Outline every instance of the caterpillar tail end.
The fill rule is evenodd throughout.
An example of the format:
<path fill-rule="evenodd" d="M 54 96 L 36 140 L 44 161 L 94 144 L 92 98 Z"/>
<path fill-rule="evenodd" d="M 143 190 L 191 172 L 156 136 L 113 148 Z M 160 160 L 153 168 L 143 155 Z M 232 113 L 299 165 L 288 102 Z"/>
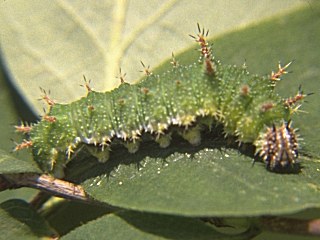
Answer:
<path fill-rule="evenodd" d="M 279 127 L 274 126 L 267 129 L 265 133 L 261 135 L 261 136 L 255 145 L 257 146 L 257 154 L 262 157 L 265 163 L 267 168 L 271 171 L 283 171 L 287 169 L 295 168 L 298 162 L 297 160 L 298 156 L 298 137 L 295 129 L 291 128 L 291 122 L 289 121 L 288 123 L 284 123 Z"/>

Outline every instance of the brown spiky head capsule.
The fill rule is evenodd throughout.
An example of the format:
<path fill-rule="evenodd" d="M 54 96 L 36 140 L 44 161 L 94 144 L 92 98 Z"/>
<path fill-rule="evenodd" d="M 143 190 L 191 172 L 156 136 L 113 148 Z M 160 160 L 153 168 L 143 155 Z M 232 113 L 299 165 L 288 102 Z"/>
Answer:
<path fill-rule="evenodd" d="M 258 151 L 260 156 L 262 157 L 266 164 L 268 169 L 276 171 L 292 167 L 297 163 L 298 151 L 297 134 L 296 136 L 295 130 L 290 127 L 290 122 L 284 123 L 279 127 L 274 126 L 270 128 L 268 128 L 266 132 L 260 140 L 260 148 Z"/>

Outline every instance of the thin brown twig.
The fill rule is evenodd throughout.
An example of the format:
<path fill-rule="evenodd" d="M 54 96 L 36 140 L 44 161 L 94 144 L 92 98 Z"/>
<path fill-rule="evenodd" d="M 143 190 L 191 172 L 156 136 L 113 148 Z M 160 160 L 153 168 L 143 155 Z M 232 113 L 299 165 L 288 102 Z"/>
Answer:
<path fill-rule="evenodd" d="M 202 220 L 206 222 L 214 225 L 219 228 L 222 227 L 227 227 L 236 229 L 243 228 L 247 228 L 243 235 L 249 234 L 258 235 L 264 231 L 274 232 L 284 234 L 298 235 L 311 236 L 320 236 L 320 219 L 297 219 L 285 217 L 269 216 L 263 216 L 259 217 L 247 218 L 247 222 L 244 218 L 213 218 L 215 217 L 207 218 L 202 218 Z M 244 221 L 246 223 L 244 226 Z"/>
<path fill-rule="evenodd" d="M 282 217 L 273 217 L 269 216 L 271 217 L 264 217 L 258 218 L 258 227 L 262 229 L 263 230 L 274 232 L 279 232 L 287 234 L 316 236 L 320 236 L 320 219 L 297 219 Z"/>
<path fill-rule="evenodd" d="M 49 175 L 44 174 L 30 173 L 23 173 L 19 174 L 4 174 L 0 175 L 0 191 L 8 189 L 14 189 L 24 187 L 28 187 L 41 190 L 55 196 L 64 198 L 72 200 L 77 200 L 87 202 L 93 202 L 93 199 L 88 196 L 85 192 L 82 186 L 74 184 L 70 182 L 63 180 L 57 179 Z"/>

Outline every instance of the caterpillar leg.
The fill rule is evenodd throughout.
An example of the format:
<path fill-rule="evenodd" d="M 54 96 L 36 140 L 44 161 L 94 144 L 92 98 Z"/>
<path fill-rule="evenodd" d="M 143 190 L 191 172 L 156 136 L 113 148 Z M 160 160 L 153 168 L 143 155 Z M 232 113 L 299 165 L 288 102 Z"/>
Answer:
<path fill-rule="evenodd" d="M 65 155 L 57 150 L 56 148 L 51 148 L 49 156 L 49 160 L 51 160 L 47 163 L 51 166 L 48 166 L 48 168 L 55 178 L 57 178 L 62 179 L 65 175 L 64 171 L 65 167 Z"/>
<path fill-rule="evenodd" d="M 180 131 L 179 134 L 192 145 L 195 146 L 196 146 L 200 145 L 201 141 L 201 129 L 197 124 L 197 126 L 190 128 L 189 129 Z"/>
<path fill-rule="evenodd" d="M 158 135 L 155 139 L 155 140 L 159 145 L 162 148 L 167 148 L 170 144 L 172 137 L 171 138 L 171 133 L 166 134 Z"/>
<path fill-rule="evenodd" d="M 127 141 L 122 144 L 127 148 L 127 149 L 129 153 L 136 153 L 138 150 L 140 145 L 140 141 Z"/>
<path fill-rule="evenodd" d="M 85 145 L 87 150 L 91 153 L 90 154 L 97 158 L 99 162 L 104 163 L 109 159 L 110 154 L 110 150 L 109 146 L 102 148 L 94 146 L 89 145 Z"/>

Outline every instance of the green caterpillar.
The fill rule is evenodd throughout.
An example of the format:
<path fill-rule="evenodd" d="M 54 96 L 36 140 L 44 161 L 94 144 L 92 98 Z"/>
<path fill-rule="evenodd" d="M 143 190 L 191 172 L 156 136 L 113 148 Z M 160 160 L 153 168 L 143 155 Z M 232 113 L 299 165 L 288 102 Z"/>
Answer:
<path fill-rule="evenodd" d="M 102 162 L 108 161 L 110 150 L 114 144 L 122 144 L 132 153 L 138 151 L 144 135 L 148 135 L 162 147 L 169 146 L 173 132 L 178 133 L 193 146 L 201 143 L 201 130 L 210 129 L 213 124 L 222 124 L 226 134 L 236 136 L 239 142 L 252 143 L 256 148 L 256 153 L 265 161 L 267 169 L 274 170 L 291 167 L 297 163 L 298 151 L 298 142 L 297 135 L 291 125 L 291 115 L 301 106 L 296 103 L 306 96 L 300 89 L 297 96 L 284 100 L 274 92 L 275 84 L 285 72 L 290 63 L 283 67 L 279 64 L 278 72 L 272 72 L 271 76 L 259 76 L 250 74 L 245 67 L 239 67 L 222 64 L 213 57 L 211 49 L 206 40 L 208 32 L 198 26 L 198 36 L 192 36 L 200 46 L 200 58 L 191 65 L 185 66 L 178 64 L 173 57 L 172 69 L 159 75 L 153 75 L 148 69 L 144 69 L 146 76 L 137 84 L 131 85 L 125 82 L 122 75 L 120 87 L 111 91 L 102 93 L 93 91 L 86 82 L 88 92 L 87 96 L 68 104 L 59 104 L 50 99 L 45 92 L 43 97 L 51 107 L 49 113 L 43 117 L 41 121 L 33 125 L 24 125 L 16 127 L 18 131 L 28 133 L 29 139 L 16 146 L 16 150 L 28 147 L 32 148 L 34 158 L 42 170 L 58 177 L 63 177 L 63 172 L 66 164 L 80 147 L 86 146 L 92 155 Z"/>

